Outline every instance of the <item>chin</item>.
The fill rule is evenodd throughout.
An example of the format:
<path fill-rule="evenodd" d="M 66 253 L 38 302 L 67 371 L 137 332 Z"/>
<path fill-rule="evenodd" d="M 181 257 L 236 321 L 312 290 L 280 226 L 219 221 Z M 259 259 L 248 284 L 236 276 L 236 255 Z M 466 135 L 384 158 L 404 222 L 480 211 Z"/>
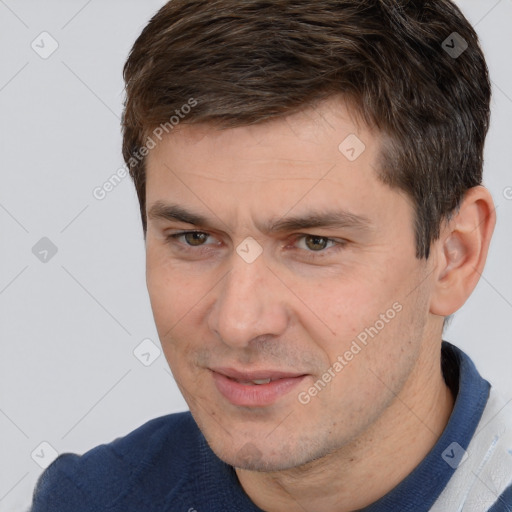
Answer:
<path fill-rule="evenodd" d="M 272 455 L 258 454 L 237 453 L 228 459 L 223 461 L 236 468 L 249 471 L 262 472 L 275 472 L 288 470 L 301 465 L 300 462 L 290 459 L 290 455 L 281 456 L 276 454 Z"/>
<path fill-rule="evenodd" d="M 235 441 L 231 438 L 228 438 L 224 441 L 215 443 L 207 440 L 213 452 L 223 461 L 227 464 L 239 469 L 250 471 L 265 472 L 273 472 L 289 470 L 306 464 L 314 459 L 305 451 L 303 446 L 298 448 L 296 443 L 290 443 L 290 439 L 275 440 L 272 446 L 265 437 L 259 441 L 254 439 L 246 441 L 242 440 Z"/>

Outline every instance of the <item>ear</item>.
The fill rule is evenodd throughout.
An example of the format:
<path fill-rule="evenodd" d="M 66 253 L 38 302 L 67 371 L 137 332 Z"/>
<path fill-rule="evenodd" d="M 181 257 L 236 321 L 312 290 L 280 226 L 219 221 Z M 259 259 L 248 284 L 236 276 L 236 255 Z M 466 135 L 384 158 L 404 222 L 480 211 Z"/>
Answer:
<path fill-rule="evenodd" d="M 435 255 L 434 278 L 430 307 L 430 313 L 441 316 L 448 316 L 458 310 L 467 300 L 476 286 L 483 271 L 496 221 L 495 207 L 490 193 L 483 185 L 468 189 L 458 211 L 442 228 L 440 239 L 433 244 L 432 248 Z"/>

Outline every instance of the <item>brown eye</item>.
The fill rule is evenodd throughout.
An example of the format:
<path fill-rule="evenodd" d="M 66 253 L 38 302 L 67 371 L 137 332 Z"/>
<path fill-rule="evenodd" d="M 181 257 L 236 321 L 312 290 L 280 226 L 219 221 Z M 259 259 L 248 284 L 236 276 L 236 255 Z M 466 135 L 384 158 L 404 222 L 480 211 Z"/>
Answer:
<path fill-rule="evenodd" d="M 310 250 L 315 251 L 320 251 L 324 250 L 329 242 L 329 238 L 312 235 L 307 235 L 304 240 L 306 245 Z"/>
<path fill-rule="evenodd" d="M 198 246 L 203 245 L 203 243 L 207 240 L 209 235 L 205 233 L 197 232 L 190 232 L 183 235 L 183 236 L 187 244 L 191 246 Z"/>

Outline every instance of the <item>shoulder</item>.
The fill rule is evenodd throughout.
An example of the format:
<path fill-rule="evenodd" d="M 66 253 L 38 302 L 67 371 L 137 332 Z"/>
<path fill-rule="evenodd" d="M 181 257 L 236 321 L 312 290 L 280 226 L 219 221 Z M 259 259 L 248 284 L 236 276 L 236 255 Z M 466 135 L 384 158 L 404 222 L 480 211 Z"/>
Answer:
<path fill-rule="evenodd" d="M 490 392 L 489 399 L 474 437 L 467 450 L 469 463 L 473 458 L 473 476 L 476 476 L 475 481 L 467 497 L 468 503 L 485 503 L 489 508 L 484 509 L 493 512 L 512 512 L 512 400 L 506 400 L 499 391 L 492 387 Z"/>
<path fill-rule="evenodd" d="M 135 489 L 141 497 L 140 491 L 151 482 L 151 500 L 159 501 L 159 493 L 168 492 L 169 488 L 178 483 L 185 469 L 184 461 L 193 461 L 199 457 L 201 434 L 190 413 L 186 412 L 160 417 L 149 421 L 123 437 L 117 438 L 110 443 L 98 446 L 81 455 L 66 453 L 59 456 L 40 477 L 34 492 L 32 512 L 53 512 L 115 510 Z M 159 483 L 165 473 L 165 485 Z"/>
<path fill-rule="evenodd" d="M 487 403 L 468 447 L 463 453 L 448 486 L 444 490 L 432 511 L 461 510 L 463 506 L 476 511 L 503 512 L 512 512 L 512 400 L 506 401 L 498 391 L 491 387 Z"/>
<path fill-rule="evenodd" d="M 431 510 L 438 511 L 470 509 L 475 511 L 504 512 L 512 512 L 510 497 L 512 490 L 512 400 L 507 400 L 487 381 L 481 377 L 470 357 L 458 348 L 443 341 L 442 363 L 445 379 L 456 396 L 455 406 L 449 423 L 440 440 L 442 452 L 440 457 L 455 470 Z M 457 451 L 457 459 L 452 458 Z"/>

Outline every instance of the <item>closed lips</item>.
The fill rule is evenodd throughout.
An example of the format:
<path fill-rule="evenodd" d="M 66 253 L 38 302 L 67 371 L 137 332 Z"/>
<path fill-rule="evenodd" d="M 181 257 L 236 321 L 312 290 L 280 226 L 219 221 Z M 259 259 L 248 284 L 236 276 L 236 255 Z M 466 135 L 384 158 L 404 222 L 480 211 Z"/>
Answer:
<path fill-rule="evenodd" d="M 230 368 L 217 368 L 212 370 L 213 372 L 218 373 L 230 379 L 242 384 L 248 384 L 246 385 L 254 384 L 258 385 L 267 384 L 273 381 L 284 379 L 296 378 L 304 376 L 306 374 L 284 372 L 278 371 L 268 370 L 244 372 Z"/>

